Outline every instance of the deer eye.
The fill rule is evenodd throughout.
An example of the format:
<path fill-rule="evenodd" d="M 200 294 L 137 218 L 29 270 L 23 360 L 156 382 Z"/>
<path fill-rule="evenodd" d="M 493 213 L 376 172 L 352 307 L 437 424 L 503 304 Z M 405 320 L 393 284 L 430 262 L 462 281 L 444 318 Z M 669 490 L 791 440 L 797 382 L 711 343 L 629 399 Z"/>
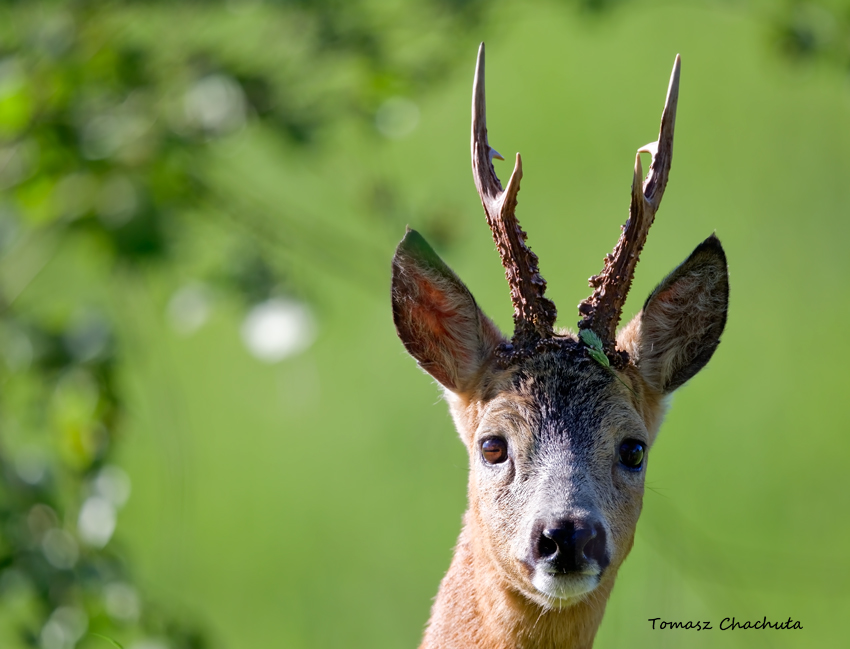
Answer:
<path fill-rule="evenodd" d="M 490 464 L 498 464 L 504 462 L 508 456 L 507 442 L 502 437 L 491 437 L 482 441 L 481 446 L 481 452 L 485 461 Z"/>
<path fill-rule="evenodd" d="M 641 469 L 643 464 L 645 453 L 645 447 L 643 443 L 637 440 L 631 439 L 627 439 L 620 444 L 619 451 L 619 457 L 620 463 L 630 470 L 636 471 Z"/>

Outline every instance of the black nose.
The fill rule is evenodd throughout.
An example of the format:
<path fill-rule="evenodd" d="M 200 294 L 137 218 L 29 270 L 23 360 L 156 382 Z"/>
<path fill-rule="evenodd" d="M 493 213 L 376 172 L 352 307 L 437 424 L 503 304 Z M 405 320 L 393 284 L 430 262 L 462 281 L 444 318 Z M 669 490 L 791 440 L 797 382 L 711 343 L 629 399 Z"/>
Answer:
<path fill-rule="evenodd" d="M 545 562 L 557 571 L 564 573 L 586 570 L 592 562 L 602 571 L 610 562 L 606 545 L 606 533 L 601 523 L 595 520 L 575 519 L 565 519 L 540 525 L 541 531 L 537 534 L 536 549 L 536 560 Z"/>

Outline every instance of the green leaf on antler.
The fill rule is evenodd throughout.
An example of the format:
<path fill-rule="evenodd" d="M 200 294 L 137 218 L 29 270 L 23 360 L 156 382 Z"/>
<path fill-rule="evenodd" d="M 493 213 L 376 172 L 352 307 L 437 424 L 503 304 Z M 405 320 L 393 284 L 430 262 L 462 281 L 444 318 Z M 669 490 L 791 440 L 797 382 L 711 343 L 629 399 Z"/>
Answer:
<path fill-rule="evenodd" d="M 589 329 L 584 329 L 580 331 L 580 339 L 587 347 L 588 353 L 592 359 L 611 372 L 617 380 L 621 383 L 636 397 L 638 396 L 633 389 L 616 373 L 603 349 L 603 344 L 600 338 L 596 333 Z"/>
<path fill-rule="evenodd" d="M 588 348 L 588 352 L 592 359 L 604 367 L 610 368 L 610 362 L 603 350 L 603 345 L 602 341 L 596 333 L 589 329 L 583 329 L 580 333 L 580 338 Z"/>

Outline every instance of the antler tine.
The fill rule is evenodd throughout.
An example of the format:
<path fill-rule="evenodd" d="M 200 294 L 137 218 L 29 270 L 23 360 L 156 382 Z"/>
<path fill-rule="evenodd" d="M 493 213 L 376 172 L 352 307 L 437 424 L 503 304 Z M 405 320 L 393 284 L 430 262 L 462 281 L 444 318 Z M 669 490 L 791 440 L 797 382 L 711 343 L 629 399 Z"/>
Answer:
<path fill-rule="evenodd" d="M 666 187 L 672 160 L 673 143 L 680 75 L 680 56 L 676 55 L 661 121 L 659 139 L 639 149 L 636 155 L 629 218 L 622 228 L 622 233 L 612 253 L 606 256 L 602 273 L 589 279 L 589 285 L 594 288 L 593 294 L 579 305 L 579 312 L 584 318 L 578 323 L 579 329 L 591 329 L 601 338 L 607 353 L 613 352 L 616 330 L 628 292 L 632 282 L 635 268 Z M 645 180 L 640 159 L 640 152 L 651 153 L 652 160 L 649 172 Z"/>
<path fill-rule="evenodd" d="M 527 234 L 520 227 L 515 215 L 515 211 L 522 173 L 522 159 L 517 153 L 515 168 L 504 191 L 492 165 L 492 158 L 505 159 L 488 144 L 486 121 L 486 108 L 484 70 L 485 64 L 485 48 L 482 42 L 479 49 L 473 88 L 471 153 L 474 180 L 508 280 L 514 312 L 515 330 L 513 340 L 515 346 L 522 347 L 533 345 L 538 339 L 552 337 L 556 311 L 554 304 L 544 296 L 546 283 L 538 271 L 538 258 L 526 245 Z"/>

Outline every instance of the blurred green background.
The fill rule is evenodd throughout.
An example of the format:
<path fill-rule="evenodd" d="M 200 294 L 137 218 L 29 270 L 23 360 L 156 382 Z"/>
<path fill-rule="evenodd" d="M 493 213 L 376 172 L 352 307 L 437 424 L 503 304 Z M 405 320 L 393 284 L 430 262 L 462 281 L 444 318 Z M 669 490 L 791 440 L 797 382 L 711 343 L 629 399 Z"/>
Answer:
<path fill-rule="evenodd" d="M 466 458 L 435 385 L 402 350 L 389 316 L 389 261 L 407 223 L 424 233 L 504 331 L 510 330 L 511 302 L 469 171 L 469 102 L 476 45 L 487 41 L 490 143 L 508 157 L 521 150 L 525 174 L 518 213 L 566 327 L 575 326 L 578 304 L 626 218 L 634 150 L 655 138 L 673 56 L 683 55 L 682 81 L 672 179 L 639 266 L 625 317 L 635 313 L 656 282 L 714 230 L 728 251 L 732 291 L 728 330 L 710 366 L 678 393 L 653 454 L 635 548 L 623 567 L 597 640 L 597 647 L 840 647 L 847 643 L 841 620 L 850 606 L 850 495 L 844 484 L 850 447 L 846 390 L 850 209 L 850 6 L 846 2 L 462 1 L 234 1 L 222 2 L 8 2 L 0 4 L 0 612 L 0 647 L 107 648 L 111 637 L 129 649 L 415 647 L 452 549 L 465 505 Z M 740 620 L 800 620 L 801 631 L 653 631 L 647 619 L 714 621 L 733 616 Z"/>

